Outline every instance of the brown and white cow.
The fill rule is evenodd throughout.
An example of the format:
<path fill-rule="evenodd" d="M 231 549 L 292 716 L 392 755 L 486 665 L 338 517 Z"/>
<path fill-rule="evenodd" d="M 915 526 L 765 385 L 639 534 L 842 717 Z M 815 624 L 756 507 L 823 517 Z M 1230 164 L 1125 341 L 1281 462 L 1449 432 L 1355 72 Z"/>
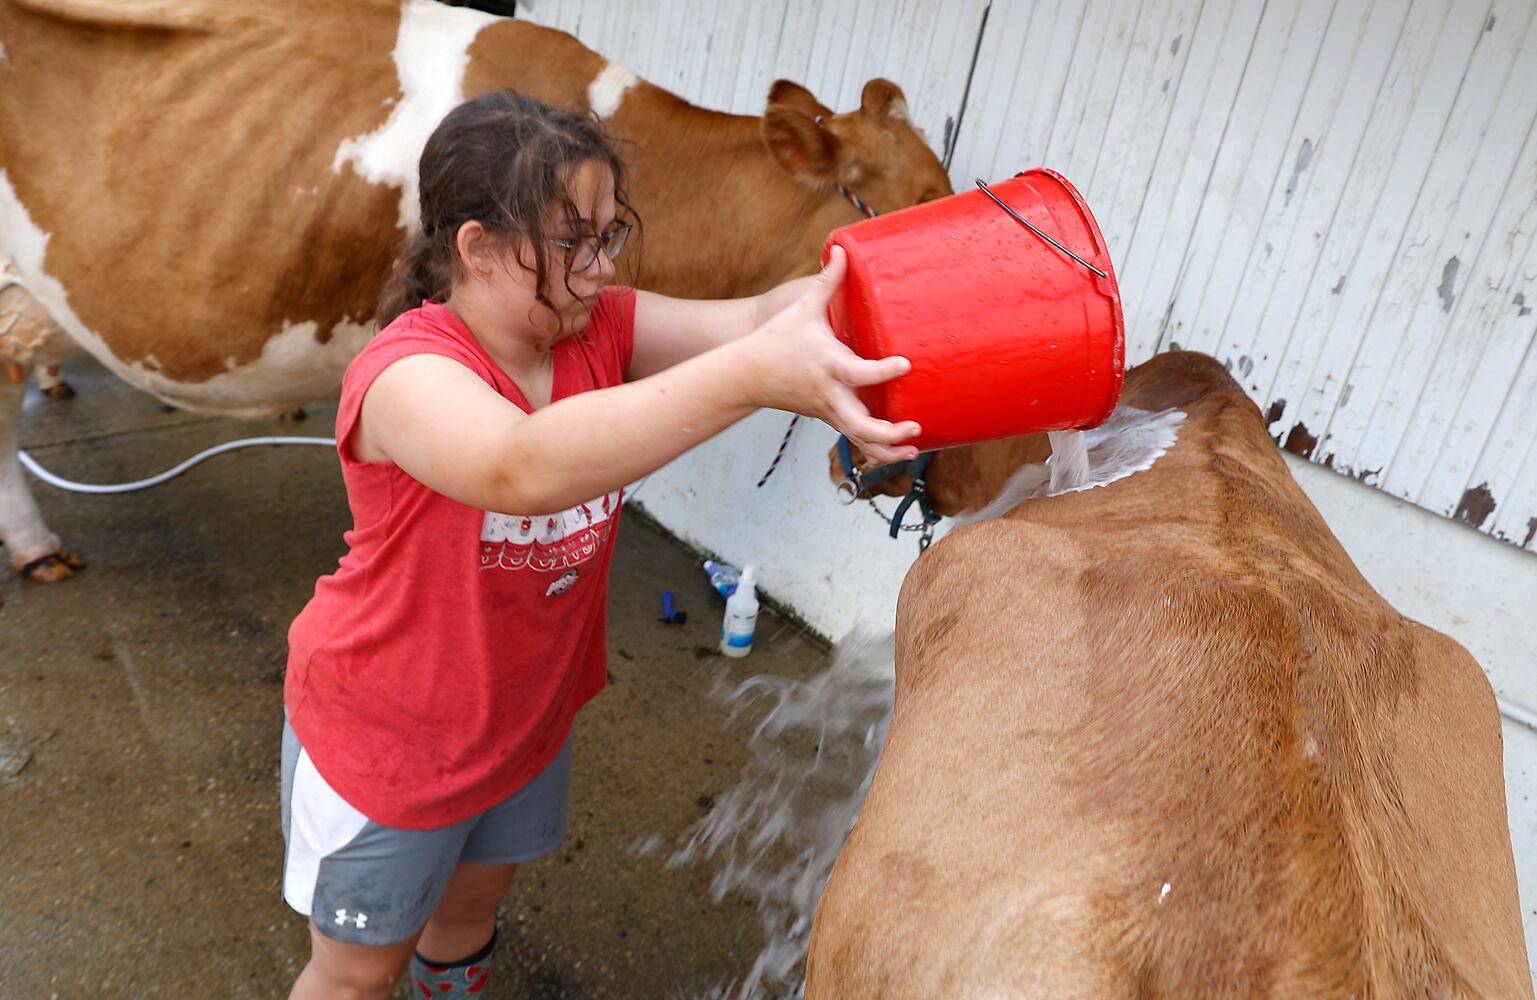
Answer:
<path fill-rule="evenodd" d="M 1491 687 L 1475 660 L 1451 638 L 1401 616 L 1366 582 L 1290 474 L 1257 409 L 1217 362 L 1200 354 L 1169 353 L 1129 372 L 1121 407 L 1186 414 L 1171 447 L 1146 470 L 1097 488 L 1027 500 L 1002 517 L 959 528 L 927 552 L 907 576 L 898 607 L 895 711 L 873 786 L 821 899 L 810 944 L 807 997 L 1532 997 L 1505 806 L 1500 719 Z M 1047 443 L 1042 435 L 942 453 L 928 471 L 937 506 L 948 513 L 981 506 L 1009 481 L 1038 483 Z"/>
<path fill-rule="evenodd" d="M 878 209 L 901 207 L 951 191 L 943 168 L 908 120 L 902 92 L 886 80 L 869 81 L 859 110 L 835 115 L 795 83 L 777 82 L 762 117 L 727 115 L 694 107 L 554 30 L 423 0 L 281 0 L 250 5 L 212 0 L 0 0 L 0 266 L 0 330 L 16 334 L 0 339 L 0 533 L 14 565 L 42 578 L 67 575 L 71 559 L 41 519 L 15 458 L 22 386 L 3 378 L 54 362 L 78 345 L 134 385 L 185 409 L 233 415 L 268 415 L 335 395 L 344 367 L 371 335 L 375 298 L 404 232 L 416 225 L 415 165 L 425 138 L 443 114 L 466 96 L 509 86 L 558 105 L 592 107 L 632 146 L 631 196 L 644 224 L 640 272 L 623 276 L 664 293 L 698 298 L 749 294 L 815 268 L 825 233 L 860 216 L 836 191 L 841 182 Z"/>

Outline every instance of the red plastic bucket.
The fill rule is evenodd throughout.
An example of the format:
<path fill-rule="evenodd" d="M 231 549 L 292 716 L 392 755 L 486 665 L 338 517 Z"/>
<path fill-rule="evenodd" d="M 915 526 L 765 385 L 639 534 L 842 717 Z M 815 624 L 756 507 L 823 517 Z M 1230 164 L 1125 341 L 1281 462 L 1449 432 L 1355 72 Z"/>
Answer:
<path fill-rule="evenodd" d="M 873 415 L 891 421 L 916 420 L 923 429 L 915 445 L 926 450 L 1042 431 L 1093 427 L 1107 419 L 1119 398 L 1124 375 L 1124 319 L 1107 247 L 1092 214 L 1075 188 L 1056 171 L 1036 168 L 989 188 L 998 201 L 979 188 L 842 227 L 829 235 L 823 257 L 835 243 L 844 247 L 848 260 L 848 276 L 829 306 L 829 321 L 842 340 L 864 358 L 904 355 L 913 363 L 909 375 L 859 392 Z M 999 202 L 1080 259 L 1081 263 L 1011 216 Z"/>

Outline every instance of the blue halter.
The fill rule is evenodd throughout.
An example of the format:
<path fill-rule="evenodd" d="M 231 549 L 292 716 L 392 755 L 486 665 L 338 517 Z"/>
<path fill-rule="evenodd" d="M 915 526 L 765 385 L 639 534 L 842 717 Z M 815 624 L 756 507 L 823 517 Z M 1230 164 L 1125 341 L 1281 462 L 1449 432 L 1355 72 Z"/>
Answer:
<path fill-rule="evenodd" d="M 846 479 L 842 487 L 851 502 L 867 489 L 902 474 L 912 475 L 914 485 L 903 498 L 890 520 L 890 538 L 898 538 L 908 511 L 916 503 L 922 516 L 922 529 L 930 529 L 942 519 L 931 508 L 926 488 L 926 473 L 936 453 L 931 451 L 922 453 L 916 458 L 908 461 L 884 465 L 863 473 L 856 469 L 853 462 L 850 443 L 846 435 L 840 435 L 837 446 L 839 457 Z M 931 532 L 926 530 L 920 546 L 925 549 Z"/>

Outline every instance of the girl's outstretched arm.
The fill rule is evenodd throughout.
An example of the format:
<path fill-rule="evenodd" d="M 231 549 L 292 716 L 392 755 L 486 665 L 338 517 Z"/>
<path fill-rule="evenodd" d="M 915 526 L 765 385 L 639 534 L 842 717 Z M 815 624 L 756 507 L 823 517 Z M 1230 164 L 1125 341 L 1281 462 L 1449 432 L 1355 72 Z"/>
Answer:
<path fill-rule="evenodd" d="M 892 424 L 872 417 L 855 395 L 854 387 L 877 384 L 905 374 L 910 365 L 904 358 L 862 360 L 836 339 L 826 321 L 826 304 L 844 274 L 843 255 L 836 251 L 826 270 L 800 288 L 796 299 L 755 330 L 650 376 L 621 386 L 576 394 L 528 415 L 459 363 L 438 355 L 411 355 L 388 366 L 367 390 L 352 446 L 361 459 L 391 461 L 426 486 L 467 505 L 502 512 L 539 515 L 559 511 L 635 481 L 763 406 L 821 418 L 851 436 L 866 455 L 878 461 L 900 461 L 917 455 L 905 442 L 920 431 L 914 423 Z"/>

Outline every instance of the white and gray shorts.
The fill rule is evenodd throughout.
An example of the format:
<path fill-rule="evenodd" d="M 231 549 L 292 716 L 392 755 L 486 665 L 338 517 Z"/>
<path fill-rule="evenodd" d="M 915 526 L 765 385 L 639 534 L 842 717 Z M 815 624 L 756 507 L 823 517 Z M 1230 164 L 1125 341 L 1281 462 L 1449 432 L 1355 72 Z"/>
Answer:
<path fill-rule="evenodd" d="M 320 775 L 285 718 L 281 758 L 282 820 L 286 849 L 283 894 L 290 907 L 312 918 L 317 928 L 332 940 L 378 946 L 404 940 L 419 932 L 437 906 L 458 862 L 501 864 L 526 862 L 552 852 L 564 837 L 567 823 L 572 738 L 569 734 L 556 759 L 534 779 L 500 803 L 453 826 L 429 830 L 403 830 L 375 823 L 341 798 Z"/>

